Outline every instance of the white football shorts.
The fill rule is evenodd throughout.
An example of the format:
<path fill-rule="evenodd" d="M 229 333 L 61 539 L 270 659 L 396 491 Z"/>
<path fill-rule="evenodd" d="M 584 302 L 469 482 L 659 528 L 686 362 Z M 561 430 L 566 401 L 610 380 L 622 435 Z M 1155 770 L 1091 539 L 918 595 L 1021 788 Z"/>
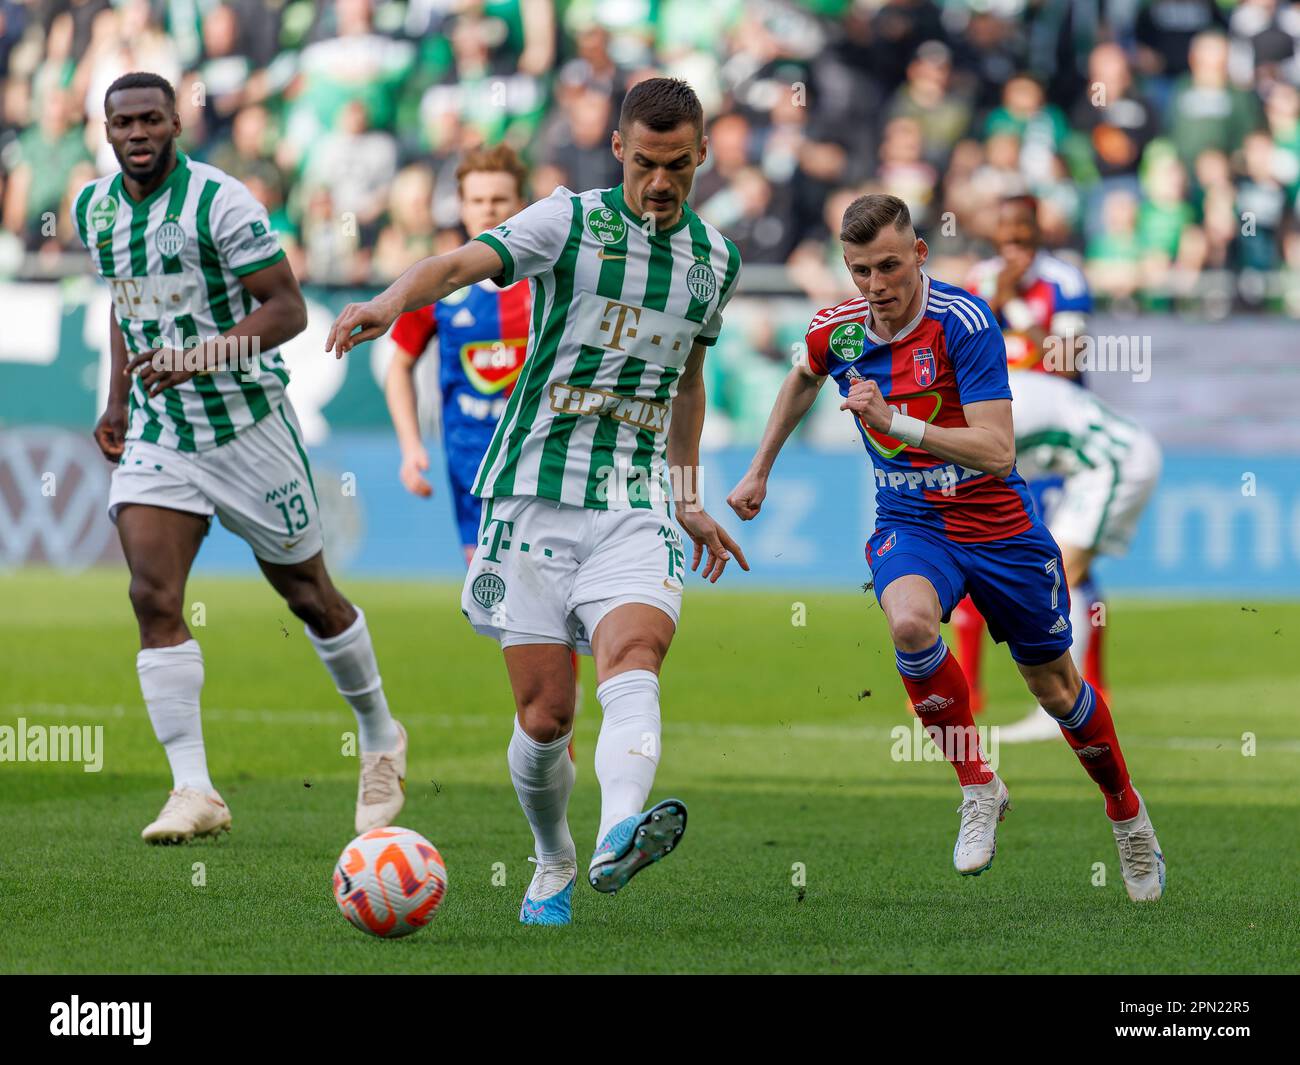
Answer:
<path fill-rule="evenodd" d="M 678 624 L 686 565 L 681 532 L 674 521 L 662 511 L 637 508 L 605 510 L 583 508 L 529 496 L 484 499 L 477 544 L 463 588 L 462 610 L 476 631 L 499 640 L 503 647 L 528 643 L 560 643 L 590 655 L 590 637 L 603 617 L 617 606 L 641 602 L 659 608 Z"/>
<path fill-rule="evenodd" d="M 1100 463 L 1067 478 L 1047 521 L 1048 528 L 1059 544 L 1093 550 L 1100 555 L 1123 556 L 1134 538 L 1139 519 L 1155 488 L 1162 466 L 1161 452 L 1157 443 L 1146 432 L 1137 435 L 1121 461 Z"/>
<path fill-rule="evenodd" d="M 223 525 L 250 545 L 256 558 L 273 564 L 290 565 L 307 560 L 322 550 L 323 542 L 318 505 L 298 422 L 289 401 L 284 400 L 277 408 L 221 446 L 189 453 L 139 440 L 129 441 L 111 480 L 108 514 L 115 523 L 122 505 L 141 504 L 218 517 Z"/>

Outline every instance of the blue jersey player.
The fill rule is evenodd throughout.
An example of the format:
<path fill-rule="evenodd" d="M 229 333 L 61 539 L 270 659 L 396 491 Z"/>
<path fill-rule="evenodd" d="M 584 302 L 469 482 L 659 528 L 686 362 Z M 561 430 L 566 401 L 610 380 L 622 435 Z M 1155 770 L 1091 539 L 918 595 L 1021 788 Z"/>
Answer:
<path fill-rule="evenodd" d="M 1104 795 L 1128 893 L 1135 902 L 1158 899 L 1164 887 L 1164 861 L 1144 803 L 1132 786 L 1109 710 L 1101 695 L 1079 676 L 1070 654 L 1069 598 L 1058 547 L 1036 514 L 1023 481 L 1016 471 L 1006 349 L 996 320 L 983 299 L 924 274 L 928 245 L 915 235 L 906 203 L 890 195 L 866 195 L 846 209 L 840 234 L 846 265 L 861 295 L 816 314 L 807 333 L 807 361 L 791 370 L 779 394 L 751 468 L 727 500 L 745 521 L 756 516 L 766 495 L 768 475 L 781 448 L 828 378 L 833 378 L 873 463 L 877 494 L 877 525 L 865 548 L 877 595 L 887 619 L 902 680 L 918 718 L 955 769 L 964 794 L 953 861 L 960 874 L 980 874 L 993 863 L 997 825 L 1010 804 L 1006 786 L 988 766 L 975 733 L 966 678 L 940 636 L 939 626 L 968 592 L 999 642 L 1006 643 L 1032 694 L 1057 721 L 1065 738 Z"/>
<path fill-rule="evenodd" d="M 391 331 L 396 350 L 385 381 L 386 397 L 402 451 L 401 480 L 408 491 L 428 498 L 433 490 L 423 475 L 429 464 L 419 431 L 413 376 L 415 365 L 435 339 L 438 349 L 442 432 L 453 506 L 466 559 L 474 554 L 482 503 L 472 492 L 472 484 L 525 358 L 532 298 L 529 281 L 524 280 L 502 289 L 489 281 L 464 288 L 434 304 L 400 315 Z M 468 153 L 457 170 L 463 225 L 470 236 L 487 231 L 523 209 L 525 169 L 509 146 L 500 145 Z"/>

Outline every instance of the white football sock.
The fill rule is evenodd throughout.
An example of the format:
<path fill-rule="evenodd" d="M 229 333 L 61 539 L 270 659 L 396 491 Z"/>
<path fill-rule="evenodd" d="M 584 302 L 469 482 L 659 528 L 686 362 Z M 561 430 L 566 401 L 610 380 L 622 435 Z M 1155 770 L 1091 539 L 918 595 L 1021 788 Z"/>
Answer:
<path fill-rule="evenodd" d="M 1092 619 L 1090 609 L 1092 600 L 1090 583 L 1086 582 L 1076 591 L 1072 589 L 1070 612 L 1070 621 L 1073 632 L 1073 641 L 1070 654 L 1077 670 L 1082 674 L 1084 664 L 1093 633 Z"/>
<path fill-rule="evenodd" d="M 181 644 L 169 647 L 141 649 L 137 656 L 137 668 L 142 694 L 157 738 L 164 747 L 173 775 L 173 789 L 191 787 L 207 793 L 214 790 L 207 768 L 200 713 L 200 697 L 204 679 L 204 665 L 201 649 L 197 641 L 192 638 Z"/>
<path fill-rule="evenodd" d="M 596 693 L 604 714 L 595 753 L 595 768 L 602 794 L 601 822 L 597 837 L 597 847 L 611 827 L 627 817 L 642 812 L 653 785 L 660 754 L 661 727 L 658 677 L 648 670 L 633 670 L 616 675 L 600 684 Z"/>
<path fill-rule="evenodd" d="M 547 743 L 538 742 L 524 732 L 516 716 L 513 735 L 508 748 L 507 758 L 511 776 L 519 801 L 535 837 L 536 856 L 542 860 L 561 856 L 572 859 L 576 848 L 567 823 L 567 807 L 576 776 L 576 769 L 566 750 L 572 733 Z"/>
<path fill-rule="evenodd" d="M 359 727 L 359 746 L 362 751 L 392 751 L 398 747 L 399 736 L 385 698 L 374 652 L 363 611 L 356 606 L 357 617 L 350 627 L 338 635 L 326 638 L 318 637 L 308 629 L 304 630 L 334 681 L 338 691 L 353 709 Z"/>

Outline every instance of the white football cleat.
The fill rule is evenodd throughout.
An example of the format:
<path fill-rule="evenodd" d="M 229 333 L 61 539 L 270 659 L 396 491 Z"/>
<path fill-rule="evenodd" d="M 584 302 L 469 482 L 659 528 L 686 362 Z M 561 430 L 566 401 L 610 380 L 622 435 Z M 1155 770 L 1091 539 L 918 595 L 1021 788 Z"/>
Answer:
<path fill-rule="evenodd" d="M 1001 779 L 996 776 L 988 784 L 963 787 L 964 799 L 959 808 L 961 818 L 958 837 L 953 854 L 954 867 L 963 875 L 979 875 L 991 866 L 996 850 L 996 829 L 1009 807 L 1009 792 Z"/>
<path fill-rule="evenodd" d="M 215 791 L 207 793 L 194 788 L 186 787 L 170 791 L 168 799 L 157 818 L 142 830 L 142 839 L 152 844 L 172 844 L 191 841 L 194 837 L 215 836 L 230 830 L 232 821 L 228 807 Z"/>
<path fill-rule="evenodd" d="M 407 751 L 407 737 L 405 729 L 399 722 L 394 722 L 399 735 L 399 742 L 396 750 L 380 752 L 362 752 L 360 756 L 360 770 L 354 828 L 359 836 L 373 829 L 389 826 L 404 806 Z"/>
<path fill-rule="evenodd" d="M 1059 722 L 1040 706 L 1023 719 L 1006 726 L 996 726 L 998 742 L 1011 744 L 1043 741 L 1060 739 L 1062 735 Z"/>
<path fill-rule="evenodd" d="M 1166 876 L 1165 861 L 1143 800 L 1139 794 L 1139 813 L 1128 821 L 1112 822 L 1112 829 L 1119 851 L 1122 872 L 1127 892 L 1133 902 L 1157 901 L 1162 895 Z"/>

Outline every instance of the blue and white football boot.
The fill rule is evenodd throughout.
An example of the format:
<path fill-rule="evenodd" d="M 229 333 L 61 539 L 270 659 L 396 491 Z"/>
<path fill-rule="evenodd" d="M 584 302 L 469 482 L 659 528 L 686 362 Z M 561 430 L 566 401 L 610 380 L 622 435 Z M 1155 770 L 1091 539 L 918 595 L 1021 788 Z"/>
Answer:
<path fill-rule="evenodd" d="M 535 863 L 537 867 L 522 904 L 520 912 L 520 923 L 530 925 L 567 925 L 572 923 L 571 898 L 576 879 L 577 864 L 576 855 L 572 859 L 544 862 L 531 856 L 528 860 Z"/>
<path fill-rule="evenodd" d="M 589 869 L 589 880 L 594 889 L 604 893 L 614 893 L 624 887 L 632 877 L 647 866 L 661 859 L 675 848 L 683 836 L 687 819 L 687 808 L 681 800 L 669 799 L 657 804 L 641 814 L 630 816 L 612 827 L 600 843 L 592 857 Z"/>

